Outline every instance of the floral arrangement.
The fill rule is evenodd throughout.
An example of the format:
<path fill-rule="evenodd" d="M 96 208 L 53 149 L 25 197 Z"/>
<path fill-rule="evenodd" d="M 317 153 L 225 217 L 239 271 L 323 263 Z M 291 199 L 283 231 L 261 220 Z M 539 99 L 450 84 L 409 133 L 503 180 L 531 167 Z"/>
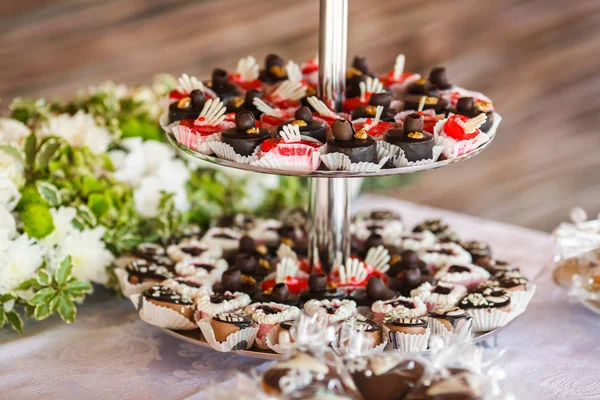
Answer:
<path fill-rule="evenodd" d="M 171 75 L 158 75 L 151 86 L 129 87 L 108 82 L 78 93 L 72 101 L 47 103 L 42 99 L 15 99 L 10 106 L 10 118 L 0 118 L 0 327 L 7 325 L 20 332 L 23 328 L 23 317 L 41 320 L 57 313 L 68 324 L 75 320 L 77 307 L 93 289 L 93 283 L 114 287 L 110 266 L 114 258 L 143 241 L 155 241 L 175 234 L 192 223 L 207 227 L 217 216 L 237 212 L 251 212 L 258 215 L 271 215 L 286 207 L 305 204 L 305 183 L 299 179 L 256 174 L 220 169 L 189 159 L 164 142 L 158 120 L 162 110 L 160 99 L 177 85 Z"/>

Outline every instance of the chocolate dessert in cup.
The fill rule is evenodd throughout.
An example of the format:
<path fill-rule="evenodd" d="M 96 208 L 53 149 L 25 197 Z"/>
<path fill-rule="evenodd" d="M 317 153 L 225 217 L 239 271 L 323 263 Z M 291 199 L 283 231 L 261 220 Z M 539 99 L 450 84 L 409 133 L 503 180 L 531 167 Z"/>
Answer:
<path fill-rule="evenodd" d="M 463 286 L 444 282 L 440 282 L 436 284 L 426 282 L 410 292 L 411 297 L 418 297 L 426 303 L 428 310 L 432 310 L 434 308 L 442 306 L 455 306 L 467 293 L 467 289 Z"/>
<path fill-rule="evenodd" d="M 169 125 L 170 124 L 177 121 L 186 120 L 195 120 L 200 114 L 202 109 L 207 101 L 206 96 L 204 91 L 199 89 L 194 89 L 186 96 L 174 102 L 169 105 L 168 118 Z"/>
<path fill-rule="evenodd" d="M 441 242 L 424 249 L 419 252 L 419 256 L 421 260 L 438 270 L 448 265 L 457 264 L 470 264 L 472 261 L 471 255 L 459 245 L 453 242 Z"/>
<path fill-rule="evenodd" d="M 429 219 L 425 220 L 417 225 L 413 228 L 413 232 L 418 232 L 429 231 L 433 233 L 437 238 L 441 242 L 459 242 L 459 238 L 457 234 L 446 222 L 438 218 L 436 219 Z"/>
<path fill-rule="evenodd" d="M 406 117 L 403 128 L 396 128 L 388 130 L 385 134 L 385 141 L 394 145 L 402 149 L 407 160 L 410 162 L 433 159 L 433 148 L 435 144 L 434 136 L 427 132 L 423 131 L 424 124 L 421 116 L 417 113 L 413 113 Z"/>
<path fill-rule="evenodd" d="M 300 298 L 297 295 L 290 293 L 288 286 L 284 283 L 277 283 L 272 287 L 257 293 L 253 296 L 253 301 L 256 302 L 266 303 L 267 302 L 274 302 L 287 305 L 294 306 L 299 306 L 300 302 Z"/>
<path fill-rule="evenodd" d="M 484 112 L 487 118 L 485 122 L 479 129 L 483 132 L 488 133 L 494 122 L 494 115 L 492 103 L 485 100 L 476 100 L 472 97 L 462 97 L 457 100 L 456 109 L 449 109 L 450 112 L 461 115 L 466 116 L 471 119 Z"/>
<path fill-rule="evenodd" d="M 436 274 L 434 278 L 441 282 L 447 282 L 462 285 L 468 288 L 473 287 L 489 279 L 490 275 L 484 268 L 471 264 L 452 264 L 441 268 Z"/>
<path fill-rule="evenodd" d="M 167 267 L 158 265 L 154 262 L 143 259 L 137 259 L 130 262 L 123 268 L 115 268 L 114 271 L 119 281 L 121 291 L 125 298 L 135 294 L 139 294 L 157 284 L 173 276 L 173 274 Z"/>
<path fill-rule="evenodd" d="M 341 356 L 364 356 L 366 353 L 383 351 L 388 342 L 383 342 L 383 327 L 376 322 L 361 315 L 357 315 L 342 321 L 337 332 L 336 339 L 331 345 L 335 352 Z"/>
<path fill-rule="evenodd" d="M 191 276 L 187 277 L 181 277 L 171 278 L 161 282 L 161 286 L 171 289 L 180 294 L 183 298 L 194 300 L 205 293 L 212 293 L 212 282 L 206 278 L 202 278 Z"/>
<path fill-rule="evenodd" d="M 510 295 L 513 308 L 516 312 L 520 313 L 524 311 L 535 293 L 537 285 L 533 284 L 518 271 L 512 271 L 501 274 L 496 277 L 497 281 L 498 287 L 506 290 Z"/>
<path fill-rule="evenodd" d="M 393 350 L 408 352 L 419 352 L 427 349 L 430 332 L 427 318 L 410 318 L 398 313 L 392 312 L 386 316 L 383 323 L 388 332 L 389 342 Z"/>
<path fill-rule="evenodd" d="M 404 398 L 407 400 L 482 400 L 485 398 L 482 392 L 482 386 L 481 381 L 477 379 L 477 376 L 468 370 L 459 368 L 447 368 L 444 374 L 438 374 L 432 379 L 422 380 L 420 384 Z"/>
<path fill-rule="evenodd" d="M 223 143 L 228 144 L 233 149 L 236 154 L 243 156 L 248 156 L 252 155 L 257 147 L 266 139 L 270 137 L 270 133 L 266 130 L 257 127 L 255 118 L 252 112 L 244 111 L 237 114 L 235 118 L 236 127 L 223 131 L 221 135 Z"/>
<path fill-rule="evenodd" d="M 460 244 L 465 250 L 469 252 L 472 258 L 472 262 L 477 265 L 483 264 L 489 262 L 492 258 L 492 253 L 491 248 L 488 243 L 482 241 L 474 240 L 468 241 L 461 241 Z"/>
<path fill-rule="evenodd" d="M 217 293 L 232 292 L 242 292 L 251 296 L 260 291 L 260 289 L 255 278 L 250 275 L 243 274 L 240 269 L 233 268 L 229 269 L 222 274 L 221 280 L 218 285 L 215 286 L 213 290 Z"/>
<path fill-rule="evenodd" d="M 421 111 L 432 110 L 437 114 L 444 113 L 449 106 L 449 102 L 443 98 L 434 96 L 408 95 L 403 99 L 404 103 L 404 110 L 417 110 Z"/>
<path fill-rule="evenodd" d="M 396 212 L 385 210 L 378 210 L 369 212 L 360 212 L 354 215 L 350 229 L 353 236 L 358 240 L 362 242 L 369 238 L 374 233 L 380 235 L 383 241 L 382 243 L 371 243 L 370 247 L 381 245 L 393 245 L 393 237 L 403 232 L 404 227 L 401 216 Z M 365 253 L 370 249 L 365 248 Z"/>
<path fill-rule="evenodd" d="M 472 328 L 472 316 L 465 311 L 465 310 L 455 306 L 447 306 L 443 307 L 436 307 L 428 313 L 432 335 L 436 335 L 446 337 L 457 333 L 465 336 L 466 339 L 470 337 Z"/>
<path fill-rule="evenodd" d="M 162 257 L 166 256 L 166 250 L 162 245 L 155 243 L 147 242 L 149 243 L 140 243 L 132 250 L 132 254 L 136 257 L 138 257 L 149 261 L 153 261 L 157 257 Z"/>
<path fill-rule="evenodd" d="M 342 299 L 346 297 L 346 292 L 343 290 L 328 284 L 326 275 L 319 273 L 313 273 L 309 276 L 308 283 L 308 288 L 301 293 L 301 299 L 303 303 L 313 299 L 318 300 L 323 300 Z"/>
<path fill-rule="evenodd" d="M 197 320 L 204 318 L 213 316 L 219 313 L 224 313 L 237 311 L 242 309 L 252 302 L 248 294 L 238 291 L 221 290 L 217 292 L 202 294 L 196 298 L 196 307 L 199 313 L 195 316 Z M 220 289 L 224 289 L 223 285 Z"/>
<path fill-rule="evenodd" d="M 278 82 L 283 81 L 287 79 L 287 72 L 284 59 L 279 56 L 275 54 L 268 54 L 265 59 L 265 69 L 260 72 L 259 77 L 260 81 L 269 86 L 277 83 Z"/>
<path fill-rule="evenodd" d="M 457 305 L 463 309 L 473 317 L 473 328 L 474 332 L 487 332 L 501 327 L 507 324 L 513 319 L 516 314 L 510 310 L 512 306 L 510 295 L 506 290 L 500 288 L 488 287 L 479 292 L 468 293 Z"/>
<path fill-rule="evenodd" d="M 214 259 L 199 257 L 188 257 L 177 263 L 175 267 L 175 272 L 182 277 L 193 277 L 201 280 L 206 284 L 211 286 L 216 282 L 221 280 L 223 272 L 227 271 L 228 265 L 224 259 Z"/>
<path fill-rule="evenodd" d="M 369 67 L 368 60 L 364 57 L 355 56 L 352 62 L 351 67 L 347 70 L 346 75 L 346 97 L 349 98 L 360 96 L 361 93 L 360 88 L 360 83 L 365 82 L 367 77 L 374 77 L 375 75 L 371 72 Z"/>
<path fill-rule="evenodd" d="M 356 313 L 356 303 L 351 300 L 338 299 L 324 300 L 319 300 L 313 299 L 306 302 L 303 307 L 303 310 L 307 315 L 312 316 L 319 314 L 328 319 L 329 323 L 334 324 L 345 320 L 355 315 Z"/>
<path fill-rule="evenodd" d="M 492 277 L 500 276 L 508 272 L 518 272 L 520 268 L 516 266 L 507 261 L 491 258 L 493 259 L 487 260 L 480 260 L 474 263 L 486 269 L 490 273 Z"/>
<path fill-rule="evenodd" d="M 361 118 L 372 118 L 376 116 L 377 109 L 378 105 L 383 107 L 383 111 L 380 118 L 381 121 L 390 122 L 395 122 L 394 118 L 397 112 L 389 107 L 391 106 L 392 99 L 391 95 L 385 92 L 380 93 L 372 93 L 369 99 L 368 105 L 363 105 L 356 108 L 351 111 L 351 119 L 354 120 Z"/>
<path fill-rule="evenodd" d="M 179 262 L 187 258 L 200 258 L 214 260 L 222 257 L 222 251 L 220 247 L 214 246 L 210 248 L 205 243 L 195 238 L 190 239 L 185 239 L 176 244 L 169 245 L 166 250 L 167 255 L 175 262 Z"/>
<path fill-rule="evenodd" d="M 295 319 L 282 322 L 269 331 L 266 337 L 265 343 L 268 348 L 279 354 L 289 354 L 292 349 L 291 345 L 296 341 L 294 337 L 295 333 L 292 328 L 296 326 L 298 320 Z"/>
<path fill-rule="evenodd" d="M 416 318 L 425 316 L 427 313 L 427 308 L 424 302 L 417 297 L 413 298 L 400 296 L 387 300 L 380 300 L 373 303 L 371 307 L 371 310 L 373 314 L 373 319 L 377 322 L 382 322 L 387 314 L 389 314 L 393 312 L 398 315 L 404 315 L 410 318 Z"/>
<path fill-rule="evenodd" d="M 363 131 L 355 132 L 353 126 L 349 121 L 342 119 L 337 119 L 333 125 L 333 137 L 328 140 L 327 145 L 327 154 L 340 153 L 346 155 L 352 163 L 366 162 L 367 163 L 378 163 L 378 157 L 377 148 L 375 139 Z"/>
<path fill-rule="evenodd" d="M 239 90 L 237 86 L 233 83 L 229 81 L 229 77 L 228 73 L 224 70 L 220 68 L 216 68 L 212 70 L 211 80 L 205 84 L 209 88 L 221 99 L 225 102 L 226 101 L 239 95 Z"/>
<path fill-rule="evenodd" d="M 254 116 L 256 120 L 260 120 L 263 113 L 262 111 L 258 109 L 254 103 L 255 98 L 263 99 L 263 93 L 256 89 L 250 89 L 245 93 L 243 97 L 237 97 L 231 98 L 226 102 L 227 108 L 227 113 L 237 113 L 245 111 L 251 112 Z"/>
<path fill-rule="evenodd" d="M 256 346 L 262 349 L 267 349 L 266 340 L 266 336 L 269 332 L 269 331 L 282 322 L 297 318 L 300 313 L 300 309 L 296 307 L 272 302 L 267 303 L 253 303 L 247 306 L 244 310 L 245 314 L 249 315 L 257 324 L 259 328 L 256 338 L 257 339 Z"/>
<path fill-rule="evenodd" d="M 327 126 L 324 122 L 315 120 L 309 107 L 303 106 L 296 111 L 293 120 L 288 120 L 284 122 L 277 127 L 277 132 L 282 131 L 284 126 L 291 124 L 299 127 L 301 135 L 310 137 L 315 139 L 322 143 L 326 143 L 327 139 Z"/>
<path fill-rule="evenodd" d="M 185 298 L 180 294 L 170 288 L 159 284 L 151 287 L 140 294 L 134 294 L 130 296 L 130 299 L 138 311 L 141 319 L 149 324 L 163 328 L 179 330 L 191 330 L 196 328 L 193 318 L 195 309 L 194 302 L 190 299 Z"/>
<path fill-rule="evenodd" d="M 213 349 L 221 352 L 225 352 L 249 349 L 253 346 L 258 330 L 258 328 L 250 316 L 238 313 L 218 313 L 212 317 L 203 319 L 198 322 L 198 326 L 206 340 Z"/>

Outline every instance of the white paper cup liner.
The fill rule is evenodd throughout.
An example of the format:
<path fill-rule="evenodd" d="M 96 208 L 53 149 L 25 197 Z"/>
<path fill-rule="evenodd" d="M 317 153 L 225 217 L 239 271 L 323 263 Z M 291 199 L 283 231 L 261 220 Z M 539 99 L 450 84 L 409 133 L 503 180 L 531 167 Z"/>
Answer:
<path fill-rule="evenodd" d="M 214 349 L 221 352 L 227 352 L 250 349 L 254 344 L 258 330 L 258 326 L 243 329 L 228 336 L 226 342 L 219 342 L 215 339 L 214 332 L 210 323 L 211 318 L 204 318 L 198 322 L 198 326 L 207 342 Z"/>
<path fill-rule="evenodd" d="M 169 123 L 168 118 L 168 112 L 166 112 L 161 115 L 159 119 L 159 123 L 162 129 L 167 133 L 171 133 L 173 127 L 177 125 L 180 122 L 178 121 L 171 123 Z"/>
<path fill-rule="evenodd" d="M 488 308 L 484 309 L 469 309 L 465 310 L 473 317 L 473 332 L 487 332 L 504 326 L 510 322 L 517 314 L 518 316 L 517 310 L 509 312 L 498 310 L 500 309 L 491 309 Z"/>
<path fill-rule="evenodd" d="M 172 128 L 172 132 L 174 136 L 176 141 L 185 147 L 190 148 L 188 149 L 196 150 L 198 145 L 197 134 L 192 131 L 188 126 L 177 125 Z"/>
<path fill-rule="evenodd" d="M 277 329 L 272 329 L 267 335 L 265 339 L 265 343 L 268 348 L 275 352 L 279 354 L 289 354 L 291 351 L 291 346 L 285 345 L 275 344 L 279 330 Z"/>
<path fill-rule="evenodd" d="M 262 350 L 269 350 L 269 348 L 266 343 L 267 341 L 267 336 L 266 336 L 261 339 L 257 337 L 255 339 L 254 343 L 254 347 L 255 347 Z"/>
<path fill-rule="evenodd" d="M 380 344 L 365 351 L 362 351 L 360 355 L 369 355 L 385 351 L 388 344 L 388 340 L 384 340 Z M 359 355 L 357 354 L 353 354 L 347 347 L 343 346 L 335 346 L 332 344 L 331 346 L 333 350 L 338 356 L 343 357 L 351 355 Z M 382 334 L 382 340 L 383 338 L 383 332 Z"/>
<path fill-rule="evenodd" d="M 260 146 L 257 147 L 252 155 L 248 156 L 244 156 L 237 154 L 231 146 L 225 143 L 218 141 L 212 141 L 207 143 L 211 150 L 220 158 L 231 161 L 237 162 L 243 164 L 248 164 L 258 159 L 258 153 L 260 150 Z"/>
<path fill-rule="evenodd" d="M 128 298 L 135 294 L 139 294 L 155 285 L 155 282 L 148 282 L 137 284 L 131 284 L 128 280 L 128 274 L 126 270 L 119 268 L 115 268 L 114 272 L 117 277 L 119 281 L 121 291 L 124 296 Z"/>
<path fill-rule="evenodd" d="M 488 133 L 481 133 L 472 139 L 458 141 L 445 135 L 443 131 L 444 126 L 448 118 L 438 121 L 434 129 L 435 142 L 436 146 L 440 146 L 443 148 L 442 153 L 447 159 L 451 159 L 473 151 L 488 141 L 493 136 Z M 498 116 L 499 121 L 494 120 L 493 131 L 495 135 L 495 131 L 502 117 Z M 454 114 L 450 113 L 449 117 Z M 491 128 L 489 132 L 493 132 Z"/>
<path fill-rule="evenodd" d="M 146 300 L 143 296 L 136 295 L 129 297 L 134 304 L 141 298 L 141 306 L 139 310 L 139 314 L 141 319 L 149 324 L 163 328 L 178 330 L 192 330 L 196 328 L 196 325 L 191 321 L 179 313 L 169 308 L 158 306 Z"/>
<path fill-rule="evenodd" d="M 251 164 L 268 168 L 294 170 L 316 170 L 320 164 L 320 152 L 316 149 L 307 145 L 297 143 L 295 144 L 280 144 L 280 146 L 285 148 L 289 155 L 282 155 L 275 149 L 269 152 L 257 161 L 253 161 Z"/>
<path fill-rule="evenodd" d="M 388 339 L 392 350 L 407 352 L 419 352 L 427 350 L 429 338 L 431 334 L 429 327 L 427 329 L 425 334 L 410 334 L 398 332 L 390 332 L 388 328 L 384 327 L 387 332 Z"/>
<path fill-rule="evenodd" d="M 528 284 L 527 290 L 516 291 L 510 292 L 511 302 L 514 308 L 519 314 L 525 311 L 528 305 L 535 293 L 538 285 L 532 284 Z"/>
<path fill-rule="evenodd" d="M 431 330 L 431 335 L 434 336 L 440 336 L 445 338 L 451 336 L 452 336 L 452 332 L 447 329 L 438 319 L 434 318 L 428 318 L 429 324 L 429 326 Z"/>
<path fill-rule="evenodd" d="M 404 150 L 397 146 L 393 144 L 386 142 L 382 141 L 378 142 L 378 146 L 382 148 L 387 150 L 389 154 L 388 165 L 397 168 L 411 166 L 417 166 L 430 164 L 438 161 L 439 158 L 443 151 L 443 146 L 434 146 L 432 150 L 432 158 L 415 161 L 408 161 L 405 155 Z"/>
<path fill-rule="evenodd" d="M 377 171 L 381 169 L 389 159 L 387 155 L 380 159 L 377 164 L 365 162 L 352 163 L 347 155 L 340 153 L 331 153 L 327 154 L 321 155 L 321 160 L 329 170 L 334 171 L 368 172 Z"/>

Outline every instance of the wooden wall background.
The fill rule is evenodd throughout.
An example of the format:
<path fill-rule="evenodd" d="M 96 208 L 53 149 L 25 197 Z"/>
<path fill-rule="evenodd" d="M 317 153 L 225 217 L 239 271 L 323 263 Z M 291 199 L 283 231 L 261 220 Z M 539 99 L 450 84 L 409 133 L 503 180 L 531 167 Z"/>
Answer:
<path fill-rule="evenodd" d="M 446 65 L 456 83 L 488 93 L 504 117 L 498 138 L 488 151 L 472 161 L 442 170 L 423 173 L 415 185 L 387 190 L 388 195 L 548 231 L 567 218 L 571 206 L 582 205 L 592 216 L 600 211 L 600 0 L 515 0 L 350 0 L 349 55 L 359 54 L 369 56 L 373 69 L 388 70 L 399 51 L 406 54 L 409 69 L 424 72 L 434 65 Z M 318 0 L 7 0 L 0 2 L 0 96 L 6 103 L 16 96 L 70 96 L 78 89 L 108 79 L 130 83 L 148 82 L 156 72 L 208 74 L 214 65 L 232 69 L 240 56 L 252 54 L 261 59 L 270 51 L 301 61 L 315 55 L 317 46 Z"/>

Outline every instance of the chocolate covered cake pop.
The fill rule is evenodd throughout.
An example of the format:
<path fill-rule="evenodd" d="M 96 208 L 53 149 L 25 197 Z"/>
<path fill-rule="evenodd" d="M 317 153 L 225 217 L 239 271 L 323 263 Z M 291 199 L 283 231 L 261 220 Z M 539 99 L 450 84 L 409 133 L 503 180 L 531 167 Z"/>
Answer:
<path fill-rule="evenodd" d="M 236 127 L 234 128 L 228 129 L 222 132 L 222 142 L 230 145 L 237 154 L 244 156 L 248 156 L 252 155 L 257 147 L 266 139 L 270 137 L 270 133 L 266 130 L 257 127 L 255 118 L 252 112 L 246 111 L 236 114 L 235 119 Z"/>
<path fill-rule="evenodd" d="M 402 149 L 407 160 L 412 162 L 427 159 L 433 159 L 433 148 L 435 143 L 433 134 L 423 131 L 424 124 L 423 119 L 418 113 L 413 113 L 406 117 L 403 128 L 396 128 L 388 130 L 385 135 L 385 140 L 390 143 L 396 145 Z"/>
<path fill-rule="evenodd" d="M 315 139 L 322 143 L 325 143 L 327 139 L 327 126 L 324 122 L 315 120 L 309 107 L 304 106 L 295 111 L 294 119 L 288 120 L 280 124 L 277 128 L 277 132 L 280 132 L 284 126 L 289 124 L 298 126 L 301 134 Z"/>
<path fill-rule="evenodd" d="M 366 81 L 366 78 L 370 76 L 372 77 L 376 76 L 370 71 L 368 60 L 364 57 L 355 56 L 351 65 L 351 68 L 348 69 L 346 73 L 346 97 L 350 98 L 360 96 L 361 93 L 360 88 L 360 83 Z"/>
<path fill-rule="evenodd" d="M 214 288 L 214 293 L 237 292 L 245 293 L 251 296 L 260 290 L 255 279 L 252 276 L 243 274 L 239 269 L 230 269 L 222 273 L 220 284 Z"/>
<path fill-rule="evenodd" d="M 212 72 L 211 80 L 207 82 L 207 86 L 222 100 L 225 101 L 238 95 L 239 93 L 238 87 L 236 85 L 229 81 L 229 76 L 227 72 L 223 69 L 219 68 L 215 68 Z"/>
<path fill-rule="evenodd" d="M 333 125 L 333 137 L 328 140 L 327 145 L 327 153 L 342 153 L 349 157 L 351 162 L 355 163 L 364 162 L 377 163 L 378 159 L 376 142 L 374 138 L 370 136 L 363 130 L 356 132 L 349 121 L 342 119 L 337 119 Z"/>

